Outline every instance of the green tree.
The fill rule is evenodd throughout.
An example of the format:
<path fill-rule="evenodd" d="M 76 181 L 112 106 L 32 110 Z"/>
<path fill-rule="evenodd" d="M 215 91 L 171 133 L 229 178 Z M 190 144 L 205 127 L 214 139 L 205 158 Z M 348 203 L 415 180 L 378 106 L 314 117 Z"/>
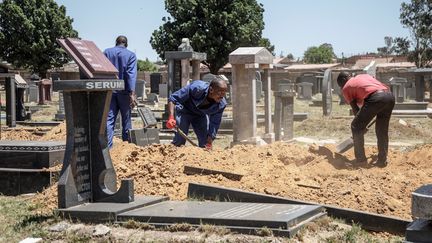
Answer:
<path fill-rule="evenodd" d="M 312 46 L 314 47 L 310 47 L 305 51 L 304 56 L 304 62 L 307 63 L 319 64 L 326 63 L 331 63 L 333 59 L 335 56 L 332 45 L 330 44 L 324 43 L 326 44 L 323 44 L 318 47 Z"/>
<path fill-rule="evenodd" d="M 429 62 L 432 58 L 432 1 L 428 0 L 412 0 L 408 3 L 401 3 L 401 9 L 400 18 L 402 25 L 410 30 L 411 34 L 414 51 L 412 56 L 415 62 L 417 67 L 425 67 Z"/>
<path fill-rule="evenodd" d="M 59 6 L 54 0 L 5 0 L 0 3 L 0 53 L 1 59 L 5 60 L 17 67 L 28 68 L 37 73 L 43 78 L 46 77 L 47 70 L 53 67 L 60 67 L 69 60 L 66 54 L 56 42 L 56 38 L 77 37 L 78 33 L 73 29 L 72 24 L 73 20 L 66 15 L 66 9 L 63 5 Z"/>
<path fill-rule="evenodd" d="M 394 53 L 397 55 L 408 55 L 410 52 L 410 42 L 407 37 L 395 37 L 393 41 L 393 45 Z"/>
<path fill-rule="evenodd" d="M 275 53 L 275 46 L 271 44 L 270 40 L 267 38 L 261 38 L 259 42 L 258 41 L 258 46 L 262 47 L 266 47 L 273 55 L 273 56 L 277 55 Z"/>
<path fill-rule="evenodd" d="M 145 71 L 154 72 L 158 70 L 157 66 L 146 58 L 145 60 L 138 60 L 137 67 L 138 71 Z"/>
<path fill-rule="evenodd" d="M 162 59 L 164 59 L 164 52 L 169 51 L 176 50 L 181 43 L 181 38 L 189 38 L 195 51 L 207 53 L 207 60 L 203 63 L 208 66 L 211 73 L 216 74 L 221 67 L 228 62 L 229 53 L 241 46 L 255 46 L 259 45 L 262 35 L 262 31 L 264 27 L 263 16 L 264 9 L 262 4 L 258 4 L 256 0 L 220 0 L 216 1 L 212 0 L 165 0 L 165 8 L 172 17 L 165 17 L 161 20 L 165 21 L 158 29 L 154 31 L 150 39 L 150 43 Z"/>

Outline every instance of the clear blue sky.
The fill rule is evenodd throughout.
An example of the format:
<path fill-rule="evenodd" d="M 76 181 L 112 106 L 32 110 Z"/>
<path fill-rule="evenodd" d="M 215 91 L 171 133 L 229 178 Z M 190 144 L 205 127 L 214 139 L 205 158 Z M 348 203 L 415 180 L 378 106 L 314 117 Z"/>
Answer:
<path fill-rule="evenodd" d="M 399 20 L 400 6 L 404 0 L 257 0 L 264 5 L 264 16 L 265 28 L 263 32 L 263 37 L 269 38 L 275 49 L 276 55 L 291 53 L 297 58 L 302 57 L 304 52 L 308 47 L 328 43 L 332 44 L 336 55 L 340 57 L 342 52 L 347 56 L 359 53 L 376 52 L 376 48 L 384 45 L 384 36 L 390 36 L 395 37 L 400 36 L 405 37 L 409 36 L 408 30 L 402 27 Z M 91 40 L 101 49 L 113 46 L 115 38 L 121 34 L 126 35 L 129 40 L 129 49 L 135 52 L 140 60 L 147 58 L 155 62 L 158 56 L 149 43 L 151 33 L 162 24 L 162 16 L 169 16 L 165 9 L 163 0 L 125 0 L 121 1 L 105 0 L 56 0 L 57 4 L 66 5 L 68 15 L 74 19 L 73 26 L 78 31 L 81 38 Z"/>

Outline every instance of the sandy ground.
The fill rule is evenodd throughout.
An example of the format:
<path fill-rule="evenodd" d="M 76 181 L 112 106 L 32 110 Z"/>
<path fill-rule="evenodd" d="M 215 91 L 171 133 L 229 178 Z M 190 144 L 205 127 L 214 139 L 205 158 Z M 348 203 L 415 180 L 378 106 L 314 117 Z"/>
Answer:
<path fill-rule="evenodd" d="M 369 157 L 369 164 L 360 166 L 355 164 L 352 150 L 341 156 L 334 153 L 334 146 L 329 145 L 322 147 L 278 142 L 273 144 L 259 147 L 243 145 L 225 149 L 217 147 L 210 151 L 188 146 L 178 148 L 171 145 L 154 145 L 146 147 L 140 147 L 115 139 L 115 146 L 110 152 L 119 179 L 126 178 L 134 178 L 135 194 L 152 195 L 166 195 L 175 200 L 186 200 L 187 187 L 189 182 L 205 183 L 242 189 L 267 194 L 361 210 L 407 219 L 411 219 L 410 212 L 411 192 L 422 185 L 432 183 L 432 169 L 429 165 L 432 155 L 432 145 L 424 145 L 408 150 L 390 150 L 389 155 L 390 164 L 386 167 L 380 168 L 373 165 L 377 152 L 375 147 L 367 147 L 366 152 Z M 39 140 L 65 140 L 65 125 L 61 124 L 42 137 L 19 129 L 3 132 L 2 139 Z M 230 180 L 221 175 L 186 175 L 183 171 L 184 165 L 190 165 L 242 174 L 243 178 L 239 181 Z M 36 202 L 46 205 L 45 209 L 55 209 L 57 204 L 56 184 L 35 197 Z"/>

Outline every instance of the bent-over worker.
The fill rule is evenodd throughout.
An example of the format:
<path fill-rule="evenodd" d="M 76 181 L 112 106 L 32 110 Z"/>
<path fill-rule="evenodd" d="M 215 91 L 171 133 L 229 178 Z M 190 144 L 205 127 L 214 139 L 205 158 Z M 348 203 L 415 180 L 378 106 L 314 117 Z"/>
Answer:
<path fill-rule="evenodd" d="M 186 134 L 188 134 L 189 126 L 191 125 L 198 139 L 198 146 L 210 149 L 212 148 L 212 143 L 215 138 L 222 119 L 222 115 L 227 103 L 224 97 L 227 91 L 227 82 L 220 76 L 216 76 L 210 83 L 199 80 L 195 80 L 190 84 L 184 87 L 170 95 L 168 104 L 169 118 L 166 124 L 167 128 L 172 129 L 177 127 Z M 184 145 L 186 141 L 180 134 L 176 133 L 172 143 L 177 146 Z"/>
<path fill-rule="evenodd" d="M 376 122 L 375 129 L 378 142 L 378 158 L 376 165 L 384 168 L 388 163 L 387 159 L 389 138 L 388 137 L 388 131 L 390 118 L 395 104 L 395 98 L 387 86 L 368 74 L 362 74 L 352 77 L 348 72 L 341 72 L 337 79 L 338 84 L 341 89 L 346 102 L 350 104 L 353 112 L 355 116 L 351 124 L 352 136 L 353 136 L 355 157 L 357 162 L 362 163 L 367 162 L 364 147 L 364 135 L 368 125 L 376 115 Z"/>

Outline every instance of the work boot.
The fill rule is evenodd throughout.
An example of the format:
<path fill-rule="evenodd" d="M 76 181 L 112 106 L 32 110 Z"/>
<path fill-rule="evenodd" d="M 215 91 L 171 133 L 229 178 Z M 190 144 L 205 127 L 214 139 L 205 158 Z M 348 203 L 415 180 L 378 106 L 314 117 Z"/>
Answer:
<path fill-rule="evenodd" d="M 378 160 L 375 165 L 378 167 L 383 168 L 387 166 L 388 162 L 387 160 Z"/>
<path fill-rule="evenodd" d="M 356 158 L 356 164 L 361 165 L 369 163 L 368 162 L 366 157 L 362 157 L 360 158 Z"/>

